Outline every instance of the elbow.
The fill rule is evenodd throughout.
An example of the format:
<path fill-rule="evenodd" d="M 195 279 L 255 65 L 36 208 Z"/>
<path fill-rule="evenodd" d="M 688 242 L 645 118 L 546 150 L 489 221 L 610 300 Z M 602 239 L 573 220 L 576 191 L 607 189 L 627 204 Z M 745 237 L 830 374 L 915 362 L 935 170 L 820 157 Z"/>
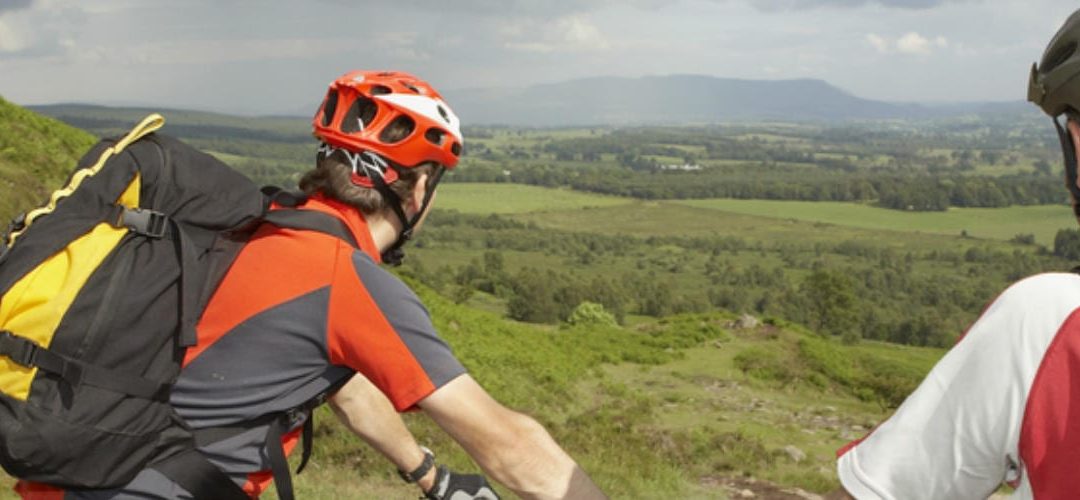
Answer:
<path fill-rule="evenodd" d="M 535 420 L 525 415 L 513 413 L 499 439 L 499 445 L 493 448 L 492 453 L 485 459 L 478 460 L 484 468 L 492 477 L 524 498 L 562 498 L 567 490 L 572 475 L 577 465 L 555 442 L 545 428 Z"/>

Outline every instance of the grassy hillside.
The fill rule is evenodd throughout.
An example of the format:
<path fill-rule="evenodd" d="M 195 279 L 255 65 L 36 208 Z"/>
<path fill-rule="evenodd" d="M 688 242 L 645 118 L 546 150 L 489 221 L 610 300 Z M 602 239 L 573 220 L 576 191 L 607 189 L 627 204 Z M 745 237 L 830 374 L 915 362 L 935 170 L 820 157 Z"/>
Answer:
<path fill-rule="evenodd" d="M 741 325 L 734 316 L 720 313 L 681 316 L 628 328 L 592 326 L 544 328 L 507 321 L 496 316 L 454 304 L 419 286 L 439 328 L 473 376 L 500 400 L 539 419 L 613 498 L 657 499 L 680 498 L 725 498 L 742 489 L 775 492 L 774 498 L 796 498 L 781 491 L 826 492 L 837 486 L 832 466 L 834 450 L 869 429 L 916 384 L 942 351 L 866 342 L 854 347 L 838 344 L 777 320 Z M 414 490 L 402 484 L 384 459 L 353 437 L 325 409 L 317 414 L 315 454 L 307 470 L 297 477 L 298 498 L 409 498 Z M 407 415 L 407 421 L 420 442 L 434 449 L 442 462 L 462 470 L 476 470 L 476 466 L 423 415 Z M 14 498 L 3 485 L 0 498 Z"/>
<path fill-rule="evenodd" d="M 740 490 L 771 491 L 785 499 L 781 490 L 823 493 L 837 487 L 832 464 L 834 451 L 875 424 L 912 389 L 943 351 L 867 342 L 851 347 L 812 334 L 801 328 L 775 319 L 754 325 L 722 313 L 680 316 L 626 328 L 593 326 L 546 328 L 520 324 L 452 303 L 420 286 L 422 296 L 443 333 L 472 374 L 500 400 L 539 419 L 613 498 L 724 498 Z M 314 464 L 299 479 L 300 498 L 404 498 L 411 494 L 378 455 L 347 435 L 326 411 L 321 415 Z M 409 415 L 408 422 L 420 441 L 433 447 L 443 461 L 462 469 L 475 469 L 466 456 L 422 415 Z"/>
<path fill-rule="evenodd" d="M 866 342 L 848 347 L 776 320 L 742 325 L 728 314 L 687 315 L 625 328 L 599 326 L 540 328 L 512 322 L 451 303 L 426 290 L 422 294 L 440 328 L 474 376 L 499 399 L 540 419 L 613 498 L 725 498 L 735 486 L 745 489 L 747 477 L 762 480 L 781 489 L 826 492 L 837 486 L 832 468 L 833 451 L 875 424 L 912 389 L 943 351 Z M 323 425 L 314 475 L 302 478 L 300 489 L 312 498 L 377 498 L 380 494 L 362 493 L 356 479 L 383 489 L 397 482 L 380 458 L 332 425 Z M 466 457 L 422 416 L 410 416 L 410 425 L 422 442 L 431 443 L 444 459 L 461 468 L 471 467 Z"/>
<path fill-rule="evenodd" d="M 32 207 L 44 200 L 50 192 L 61 184 L 78 159 L 96 140 L 92 135 L 53 119 L 44 117 L 8 102 L 0 98 L 0 219 L 2 227 L 16 214 Z"/>

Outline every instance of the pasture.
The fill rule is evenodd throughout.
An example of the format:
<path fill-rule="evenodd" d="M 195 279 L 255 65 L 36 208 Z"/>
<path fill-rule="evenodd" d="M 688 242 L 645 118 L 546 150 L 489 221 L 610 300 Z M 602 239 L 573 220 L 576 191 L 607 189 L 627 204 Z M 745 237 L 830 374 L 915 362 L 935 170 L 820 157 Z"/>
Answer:
<path fill-rule="evenodd" d="M 901 238 L 912 244 L 925 241 L 918 235 L 951 236 L 965 235 L 969 238 L 1008 241 L 1021 234 L 1032 234 L 1039 245 L 1051 246 L 1058 230 L 1076 228 L 1076 220 L 1065 205 L 1014 206 L 1005 208 L 952 208 L 943 212 L 897 211 L 859 203 L 725 199 L 646 201 L 573 191 L 567 189 L 496 183 L 447 183 L 440 186 L 436 209 L 473 214 L 517 214 L 519 219 L 530 220 L 547 227 L 615 234 L 622 233 L 649 236 L 706 236 L 725 235 L 764 240 L 780 238 L 821 239 L 824 231 L 827 240 L 865 238 L 869 233 L 845 229 L 871 230 L 876 239 L 892 239 L 898 233 L 910 233 Z M 549 217 L 552 212 L 559 212 L 559 217 Z"/>
<path fill-rule="evenodd" d="M 455 210 L 463 213 L 476 214 L 510 214 L 564 210 L 576 210 L 600 207 L 611 207 L 633 203 L 630 199 L 579 192 L 566 189 L 548 188 L 517 184 L 481 183 L 457 183 L 449 182 L 440 185 L 435 208 L 441 210 Z"/>
<path fill-rule="evenodd" d="M 974 238 L 1008 240 L 1019 234 L 1033 234 L 1037 243 L 1051 247 L 1057 230 L 1076 228 L 1077 222 L 1066 205 L 1013 206 L 1005 208 L 952 208 L 943 212 L 906 212 L 853 203 L 717 199 L 705 200 L 683 200 L 672 203 L 693 207 L 731 213 L 810 222 L 817 222 L 868 229 L 952 235 L 959 235 L 963 232 Z"/>

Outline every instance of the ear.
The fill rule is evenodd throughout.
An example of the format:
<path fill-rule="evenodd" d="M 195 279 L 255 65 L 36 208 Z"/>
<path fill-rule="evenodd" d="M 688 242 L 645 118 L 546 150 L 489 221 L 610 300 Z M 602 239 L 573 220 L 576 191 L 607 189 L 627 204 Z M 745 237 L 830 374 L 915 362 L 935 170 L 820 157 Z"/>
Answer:
<path fill-rule="evenodd" d="M 414 214 L 419 212 L 425 196 L 429 178 L 429 174 L 421 174 L 418 178 L 412 190 L 411 195 L 407 203 L 407 208 Z"/>

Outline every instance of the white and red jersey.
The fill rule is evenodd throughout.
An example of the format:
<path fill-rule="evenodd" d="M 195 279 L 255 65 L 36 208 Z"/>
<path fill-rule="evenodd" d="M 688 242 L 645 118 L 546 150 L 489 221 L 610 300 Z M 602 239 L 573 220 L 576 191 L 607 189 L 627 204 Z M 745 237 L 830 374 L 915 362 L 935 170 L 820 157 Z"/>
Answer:
<path fill-rule="evenodd" d="M 844 447 L 839 453 L 838 474 L 845 489 L 857 499 L 985 499 L 1005 481 L 1017 488 L 1013 497 L 1045 499 L 1080 498 L 1080 274 L 1053 273 L 1037 275 L 1017 282 L 1000 295 L 890 418 L 865 437 Z"/>

